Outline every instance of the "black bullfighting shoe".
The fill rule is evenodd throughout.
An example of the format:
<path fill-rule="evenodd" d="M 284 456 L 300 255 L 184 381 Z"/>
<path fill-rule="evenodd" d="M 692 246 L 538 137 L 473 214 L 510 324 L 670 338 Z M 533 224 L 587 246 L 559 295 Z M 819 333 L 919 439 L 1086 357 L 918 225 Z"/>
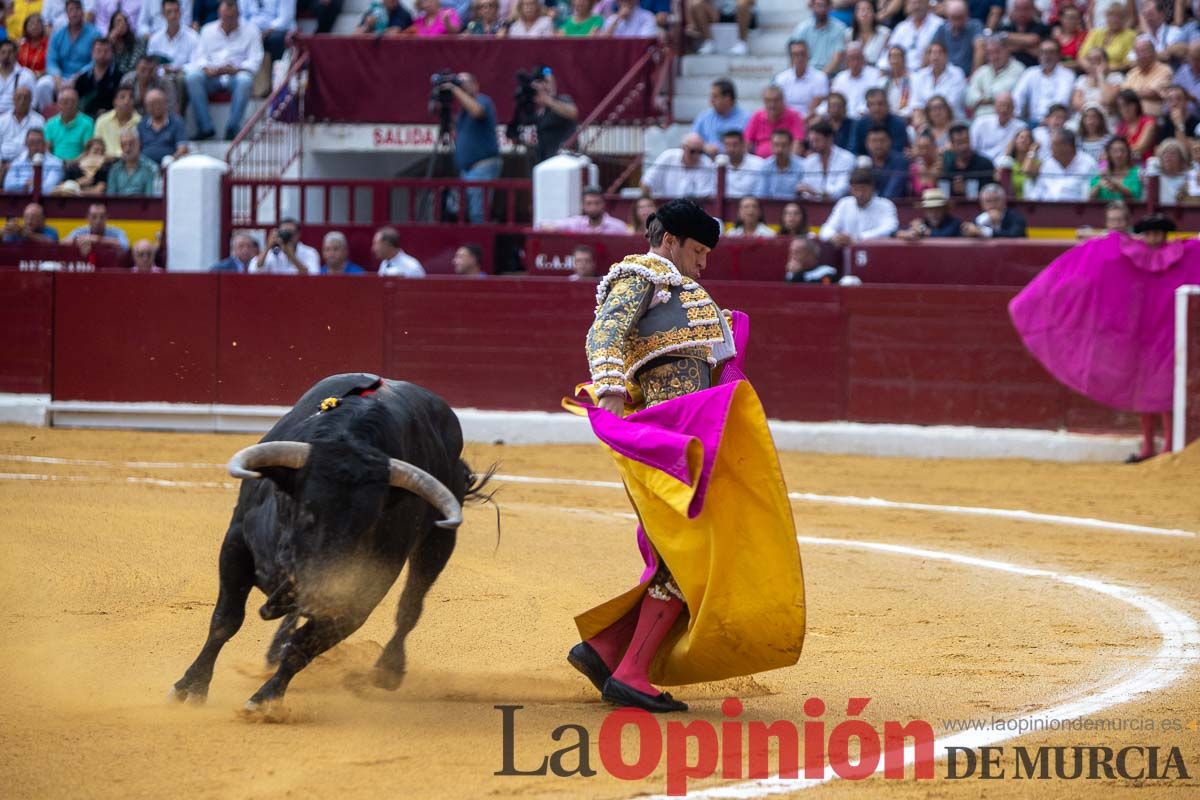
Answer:
<path fill-rule="evenodd" d="M 610 677 L 605 684 L 602 693 L 603 698 L 607 701 L 619 706 L 637 707 L 654 713 L 665 713 L 688 710 L 687 704 L 676 700 L 668 693 L 662 692 L 656 696 L 644 693 L 614 678 Z"/>
<path fill-rule="evenodd" d="M 595 650 L 587 642 L 580 642 L 569 651 L 567 658 L 568 662 L 591 682 L 597 690 L 603 694 L 605 683 L 611 676 L 611 671 Z"/>

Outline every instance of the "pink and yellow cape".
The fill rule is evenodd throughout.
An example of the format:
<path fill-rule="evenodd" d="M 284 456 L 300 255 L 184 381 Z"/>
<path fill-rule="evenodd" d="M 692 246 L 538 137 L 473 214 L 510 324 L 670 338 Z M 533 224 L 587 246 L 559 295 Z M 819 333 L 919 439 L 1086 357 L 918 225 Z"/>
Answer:
<path fill-rule="evenodd" d="M 726 368 L 723 382 L 707 390 L 685 395 L 620 418 L 595 406 L 575 407 L 588 416 L 594 432 L 613 457 L 639 518 L 638 539 L 647 566 L 637 587 L 575 617 L 582 638 L 587 639 L 603 631 L 638 605 L 662 557 L 684 596 L 688 610 L 659 651 L 649 676 L 656 684 L 675 685 L 718 680 L 793 665 L 800 656 L 805 630 L 805 607 L 801 561 L 789 499 L 767 421 L 756 393 L 735 364 Z"/>

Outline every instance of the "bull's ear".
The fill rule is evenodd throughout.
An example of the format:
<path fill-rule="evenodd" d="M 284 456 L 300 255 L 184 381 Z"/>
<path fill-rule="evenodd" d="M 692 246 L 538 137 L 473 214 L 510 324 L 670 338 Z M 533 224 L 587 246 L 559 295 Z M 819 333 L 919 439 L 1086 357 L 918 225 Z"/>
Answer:
<path fill-rule="evenodd" d="M 296 487 L 297 470 L 286 467 L 270 466 L 256 469 L 262 476 L 261 480 L 268 480 L 281 490 L 290 496 L 294 495 Z"/>

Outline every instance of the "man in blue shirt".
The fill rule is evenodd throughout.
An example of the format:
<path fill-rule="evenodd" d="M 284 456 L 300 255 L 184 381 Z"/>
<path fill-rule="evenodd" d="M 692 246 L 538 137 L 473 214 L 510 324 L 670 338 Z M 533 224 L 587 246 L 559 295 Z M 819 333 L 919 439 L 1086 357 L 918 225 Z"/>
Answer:
<path fill-rule="evenodd" d="M 358 275 L 365 274 L 365 269 L 349 260 L 347 239 L 344 234 L 338 231 L 330 231 L 323 237 L 322 250 L 323 263 L 320 268 L 320 275 Z"/>
<path fill-rule="evenodd" d="M 488 97 L 480 93 L 477 79 L 469 73 L 459 73 L 457 85 L 447 83 L 440 86 L 450 91 L 461 107 L 455 126 L 456 145 L 455 160 L 462 180 L 494 180 L 499 176 L 502 164 L 496 134 L 496 113 L 493 101 Z M 474 188 L 466 191 L 469 209 L 469 220 L 474 223 L 484 222 L 484 190 Z"/>
<path fill-rule="evenodd" d="M 160 165 L 165 157 L 169 155 L 177 157 L 187 152 L 186 143 L 187 137 L 184 122 L 179 116 L 170 112 L 165 92 L 159 89 L 152 89 L 146 94 L 145 101 L 146 113 L 138 123 L 137 130 L 141 143 L 142 154 L 156 165 Z"/>
<path fill-rule="evenodd" d="M 721 138 L 725 132 L 734 130 L 743 131 L 749 122 L 750 114 L 736 105 L 736 89 L 732 81 L 726 78 L 721 78 L 712 83 L 710 91 L 710 109 L 699 115 L 694 121 L 693 130 L 702 137 L 705 143 L 704 150 L 713 157 L 723 150 Z"/>
<path fill-rule="evenodd" d="M 909 161 L 901 154 L 892 149 L 891 137 L 886 127 L 876 125 L 868 131 L 866 139 L 867 152 L 872 161 L 872 169 L 876 194 L 889 200 L 909 196 Z"/>
<path fill-rule="evenodd" d="M 908 143 L 907 125 L 903 119 L 891 113 L 886 92 L 880 88 L 872 88 L 865 94 L 867 113 L 855 122 L 853 145 L 853 153 L 860 156 L 867 154 L 866 139 L 870 130 L 876 127 L 882 127 L 886 129 L 891 139 L 891 148 L 895 153 L 902 154 Z"/>
<path fill-rule="evenodd" d="M 783 199 L 793 199 L 797 193 L 797 187 L 804 175 L 803 162 L 793 153 L 793 138 L 791 132 L 781 129 L 773 132 L 771 139 L 772 157 L 764 161 L 761 174 L 759 196 L 764 198 Z"/>
<path fill-rule="evenodd" d="M 215 263 L 207 269 L 211 272 L 223 272 L 246 273 L 250 264 L 258 254 L 259 250 L 258 244 L 253 237 L 245 233 L 236 233 L 231 237 L 230 248 L 230 256 Z"/>
<path fill-rule="evenodd" d="M 92 60 L 92 48 L 95 40 L 101 38 L 97 29 L 84 21 L 84 15 L 81 0 L 67 0 L 65 5 L 68 24 L 54 31 L 48 44 L 45 74 L 38 80 L 34 95 L 34 106 L 41 110 L 52 104 L 60 87 L 87 68 Z"/>
<path fill-rule="evenodd" d="M 41 128 L 29 128 L 25 138 L 26 149 L 12 161 L 4 177 L 3 188 L 4 192 L 29 194 L 33 192 L 34 162 L 40 156 L 42 168 L 41 193 L 48 194 L 63 180 L 64 166 L 61 160 L 48 152 L 44 133 Z"/>

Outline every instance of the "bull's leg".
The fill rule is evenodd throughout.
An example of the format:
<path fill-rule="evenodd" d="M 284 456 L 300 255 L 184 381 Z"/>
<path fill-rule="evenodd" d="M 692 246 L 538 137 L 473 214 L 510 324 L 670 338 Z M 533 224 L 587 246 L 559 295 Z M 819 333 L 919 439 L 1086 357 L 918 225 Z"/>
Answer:
<path fill-rule="evenodd" d="M 407 578 L 398 607 L 395 632 L 375 665 L 373 680 L 377 686 L 389 690 L 397 689 L 403 680 L 406 668 L 405 639 L 416 625 L 422 613 L 425 596 L 437 579 L 451 556 L 456 544 L 456 531 L 432 527 L 410 558 Z"/>
<path fill-rule="evenodd" d="M 277 672 L 247 701 L 246 710 L 253 712 L 261 710 L 265 705 L 282 698 L 292 678 L 319 655 L 337 644 L 358 629 L 365 620 L 366 616 L 351 617 L 310 619 L 293 632 L 281 649 Z"/>
<path fill-rule="evenodd" d="M 296 630 L 300 620 L 298 614 L 292 613 L 284 618 L 275 634 L 266 654 L 266 664 L 271 667 L 276 667 L 280 662 L 283 647 Z"/>
<path fill-rule="evenodd" d="M 211 619 L 208 637 L 200 653 L 181 679 L 174 684 L 171 695 L 177 700 L 203 703 L 206 698 L 216 659 L 222 647 L 240 628 L 244 619 L 246 602 L 250 591 L 254 584 L 254 567 L 252 555 L 239 535 L 228 535 L 223 543 L 219 558 L 219 571 L 220 589 Z"/>

